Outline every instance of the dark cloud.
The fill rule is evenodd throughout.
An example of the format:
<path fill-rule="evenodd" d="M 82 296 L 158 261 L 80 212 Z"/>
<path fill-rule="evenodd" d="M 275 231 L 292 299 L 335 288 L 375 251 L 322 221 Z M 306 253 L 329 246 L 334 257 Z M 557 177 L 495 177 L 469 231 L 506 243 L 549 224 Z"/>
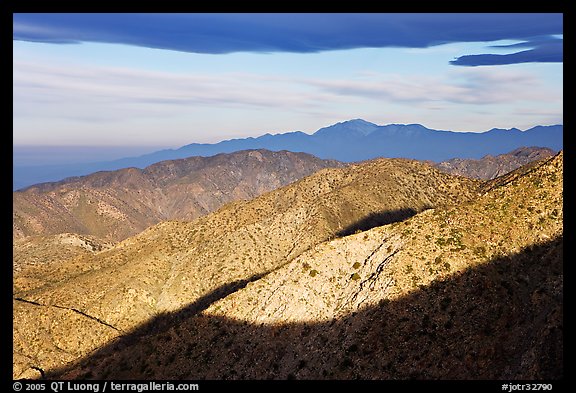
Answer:
<path fill-rule="evenodd" d="M 532 49 L 527 50 L 510 54 L 490 54 L 470 55 L 462 56 L 450 62 L 452 65 L 469 66 L 502 65 L 522 63 L 533 62 L 563 62 L 563 44 L 561 39 L 560 42 L 551 42 L 538 44 Z M 535 46 L 533 45 L 525 45 L 521 44 L 517 46 Z"/>
<path fill-rule="evenodd" d="M 53 43 L 98 42 L 124 44 L 197 53 L 222 54 L 241 51 L 260 52 L 315 52 L 339 49 L 393 47 L 423 48 L 446 43 L 461 42 L 495 41 L 505 39 L 528 41 L 532 37 L 548 37 L 563 33 L 562 14 L 411 14 L 15 14 L 13 18 L 13 39 L 20 40 Z M 562 61 L 562 46 L 543 44 L 533 49 L 510 55 L 475 55 L 482 62 L 489 62 L 492 58 L 499 65 L 504 56 L 511 62 L 518 58 L 520 62 L 533 61 Z M 471 56 L 463 56 L 451 63 L 457 65 L 473 65 L 466 64 Z M 542 53 L 552 50 L 557 51 L 547 57 Z"/>
<path fill-rule="evenodd" d="M 540 38 L 535 38 L 528 41 L 505 45 L 493 45 L 488 48 L 502 48 L 506 49 L 515 48 L 531 48 L 551 44 L 555 44 L 562 43 L 562 39 L 553 37 L 538 37 Z"/>

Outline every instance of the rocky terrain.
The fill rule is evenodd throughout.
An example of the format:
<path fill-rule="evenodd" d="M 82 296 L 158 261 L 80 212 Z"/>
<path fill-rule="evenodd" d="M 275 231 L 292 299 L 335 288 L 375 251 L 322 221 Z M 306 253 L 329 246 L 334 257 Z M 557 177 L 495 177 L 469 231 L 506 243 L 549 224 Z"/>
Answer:
<path fill-rule="evenodd" d="M 17 239 L 70 232 L 98 237 L 107 241 L 118 241 L 141 232 L 149 226 L 165 220 L 190 220 L 213 211 L 231 201 L 251 199 L 258 195 L 288 184 L 326 167 L 342 167 L 340 162 L 328 160 L 322 160 L 305 153 L 275 152 L 264 150 L 254 150 L 206 157 L 193 157 L 154 164 L 144 169 L 130 168 L 107 172 L 99 172 L 86 176 L 67 179 L 59 182 L 39 184 L 13 193 L 13 240 Z"/>
<path fill-rule="evenodd" d="M 198 308 L 197 302 L 176 311 L 162 314 L 80 360 L 47 375 L 59 378 L 88 378 L 295 379 L 468 379 L 541 380 L 563 378 L 563 158 L 563 153 L 484 184 L 474 199 L 424 211 L 405 220 L 318 244 L 227 296 Z"/>
<path fill-rule="evenodd" d="M 40 377 L 39 369 L 47 373 L 79 359 L 125 336 L 138 333 L 149 322 L 180 311 L 187 316 L 198 314 L 218 300 L 233 296 L 241 287 L 251 288 L 284 271 L 289 275 L 294 263 L 302 264 L 306 278 L 324 277 L 327 272 L 323 267 L 304 263 L 301 255 L 312 255 L 320 247 L 332 247 L 348 235 L 406 219 L 422 211 L 454 205 L 474 199 L 481 184 L 477 181 L 445 174 L 424 163 L 401 159 L 381 159 L 342 168 L 327 168 L 282 188 L 264 194 L 250 201 L 233 202 L 212 213 L 189 222 L 167 221 L 158 224 L 109 248 L 42 266 L 31 265 L 15 273 L 13 330 L 14 344 L 14 378 Z M 264 297 L 253 295 L 254 309 L 264 306 Z M 334 263 L 349 263 L 346 251 Z M 366 244 L 359 247 L 367 250 L 372 245 L 369 232 Z M 369 273 L 356 266 L 358 278 Z M 285 279 L 299 280 L 300 274 Z M 286 314 L 286 321 L 297 319 Z M 364 239 L 362 234 L 350 239 Z M 354 276 L 351 282 L 362 282 Z M 150 333 L 157 331 L 152 323 Z M 318 313 L 330 314 L 318 308 Z"/>
<path fill-rule="evenodd" d="M 104 241 L 119 241 L 140 232 L 149 226 L 165 220 L 191 220 L 213 211 L 231 201 L 251 199 L 265 192 L 281 187 L 326 167 L 344 167 L 342 162 L 322 160 L 304 153 L 276 152 L 259 150 L 217 155 L 212 157 L 194 157 L 155 164 L 143 170 L 132 168 L 108 172 L 99 172 L 88 176 L 72 178 L 59 182 L 41 184 L 13 193 L 13 240 L 71 232 L 100 238 Z M 530 162 L 554 155 L 552 149 L 531 147 L 518 149 L 495 157 L 488 155 L 479 160 L 454 159 L 434 165 L 439 169 L 448 173 L 486 180 L 502 175 Z"/>
<path fill-rule="evenodd" d="M 503 175 L 531 162 L 547 158 L 552 156 L 556 153 L 552 149 L 540 147 L 521 147 L 508 153 L 495 156 L 487 155 L 477 160 L 456 158 L 436 164 L 437 168 L 445 172 L 483 180 L 489 180 Z"/>
<path fill-rule="evenodd" d="M 111 247 L 113 243 L 104 242 L 94 237 L 81 235 L 70 233 L 63 233 L 61 234 L 13 241 L 13 270 L 17 272 L 23 269 L 38 265 L 41 269 L 50 264 L 73 258 L 82 255 L 88 255 Z"/>

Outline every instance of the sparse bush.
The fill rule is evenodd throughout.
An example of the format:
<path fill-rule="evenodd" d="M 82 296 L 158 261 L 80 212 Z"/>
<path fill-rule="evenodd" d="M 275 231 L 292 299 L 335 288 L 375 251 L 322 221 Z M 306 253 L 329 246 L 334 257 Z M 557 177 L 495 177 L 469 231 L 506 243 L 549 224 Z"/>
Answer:
<path fill-rule="evenodd" d="M 457 247 L 450 249 L 450 251 L 460 251 L 466 248 L 466 245 L 465 245 L 461 243 L 457 244 Z"/>
<path fill-rule="evenodd" d="M 319 272 L 315 269 L 311 270 L 309 274 L 311 277 L 315 277 L 318 273 Z"/>
<path fill-rule="evenodd" d="M 474 253 L 478 256 L 483 258 L 486 257 L 486 248 L 483 246 L 479 246 L 474 248 Z"/>
<path fill-rule="evenodd" d="M 361 278 L 359 274 L 358 273 L 354 273 L 353 275 L 352 273 L 351 279 L 354 280 L 359 280 Z"/>
<path fill-rule="evenodd" d="M 355 269 L 357 269 L 362 265 L 358 262 L 355 262 L 352 267 Z"/>

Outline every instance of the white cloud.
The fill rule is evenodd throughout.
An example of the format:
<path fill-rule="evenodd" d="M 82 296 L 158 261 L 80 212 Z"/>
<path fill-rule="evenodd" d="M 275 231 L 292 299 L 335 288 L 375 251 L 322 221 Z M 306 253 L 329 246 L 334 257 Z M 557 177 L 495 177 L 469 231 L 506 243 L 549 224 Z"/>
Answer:
<path fill-rule="evenodd" d="M 441 76 L 373 73 L 353 79 L 308 79 L 261 75 L 248 73 L 229 73 L 205 75 L 183 74 L 135 69 L 91 66 L 77 67 L 58 66 L 19 61 L 13 64 L 13 74 L 15 115 L 20 114 L 24 105 L 27 114 L 33 111 L 39 116 L 76 118 L 93 120 L 95 108 L 102 115 L 116 119 L 134 116 L 171 116 L 191 106 L 204 106 L 230 108 L 284 109 L 292 111 L 329 110 L 328 106 L 346 103 L 379 102 L 421 104 L 422 109 L 453 104 L 487 105 L 530 101 L 561 102 L 563 93 L 548 88 L 533 74 L 510 69 L 491 67 L 464 69 L 453 69 Z M 71 113 L 70 106 L 77 109 Z"/>
<path fill-rule="evenodd" d="M 13 60 L 14 139 L 22 143 L 31 143 L 46 137 L 71 144 L 96 143 L 111 143 L 121 138 L 126 143 L 138 142 L 155 143 L 171 139 L 175 145 L 199 141 L 213 142 L 225 137 L 241 137 L 260 134 L 269 131 L 282 132 L 300 129 L 310 132 L 336 122 L 359 117 L 378 123 L 421 123 L 429 127 L 442 129 L 483 131 L 495 127 L 521 127 L 529 117 L 531 123 L 550 124 L 562 116 L 562 91 L 554 84 L 546 84 L 540 74 L 516 67 L 446 68 L 445 72 L 439 75 L 388 73 L 351 69 L 312 78 L 284 72 L 260 74 L 255 70 L 240 72 L 174 72 L 145 70 L 139 67 L 116 67 L 92 65 L 70 65 L 48 61 Z M 542 115 L 538 117 L 531 108 L 540 108 Z M 534 114 L 526 117 L 522 112 Z"/>
<path fill-rule="evenodd" d="M 308 83 L 316 86 L 324 91 L 336 94 L 362 97 L 387 101 L 420 102 L 445 102 L 449 103 L 486 105 L 517 102 L 518 101 L 540 101 L 561 100 L 562 92 L 554 91 L 546 86 L 534 74 L 492 67 L 450 70 L 444 75 L 437 77 L 426 75 L 416 75 L 408 76 L 400 74 L 388 74 L 372 75 L 370 79 L 309 81 Z"/>
<path fill-rule="evenodd" d="M 299 108 L 306 109 L 317 106 L 330 97 L 331 93 L 307 91 L 298 88 L 288 80 L 280 78 L 264 78 L 258 75 L 246 73 L 230 73 L 218 75 L 195 75 L 148 71 L 132 69 L 93 66 L 69 68 L 22 62 L 15 62 L 13 67 L 14 105 L 37 105 L 38 114 L 76 118 L 94 118 L 93 114 L 70 113 L 65 103 L 93 112 L 95 108 L 105 109 L 106 115 L 112 114 L 122 115 L 127 118 L 134 115 L 170 115 L 183 110 L 188 106 L 256 107 L 265 108 Z"/>

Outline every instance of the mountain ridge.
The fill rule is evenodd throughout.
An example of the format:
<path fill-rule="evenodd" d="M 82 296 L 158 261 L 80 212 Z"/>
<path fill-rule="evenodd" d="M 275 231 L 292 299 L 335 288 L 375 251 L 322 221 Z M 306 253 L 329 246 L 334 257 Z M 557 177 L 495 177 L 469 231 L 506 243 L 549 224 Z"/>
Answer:
<path fill-rule="evenodd" d="M 166 149 L 139 156 L 104 162 L 69 166 L 56 166 L 14 167 L 14 189 L 19 189 L 34 183 L 59 180 L 65 177 L 83 175 L 101 170 L 111 170 L 129 167 L 141 168 L 163 160 L 184 158 L 191 156 L 210 156 L 221 153 L 228 153 L 250 149 L 266 149 L 274 151 L 286 150 L 296 152 L 305 152 L 323 159 L 332 159 L 347 162 L 362 161 L 379 157 L 398 158 L 409 158 L 439 162 L 454 158 L 478 159 L 487 154 L 501 154 L 522 146 L 540 146 L 559 151 L 563 145 L 563 125 L 538 126 L 522 131 L 515 128 L 503 131 L 495 128 L 482 133 L 433 130 L 419 124 L 399 124 L 377 125 L 358 118 L 328 126 L 309 134 L 299 131 L 275 134 L 267 134 L 255 137 L 230 139 L 214 143 L 194 143 L 185 145 L 177 149 Z"/>
<path fill-rule="evenodd" d="M 33 362 L 55 379 L 164 379 L 466 379 L 549 380 L 563 377 L 562 346 L 563 151 L 550 158 L 530 164 L 489 182 L 473 183 L 469 197 L 419 212 L 411 216 L 352 235 L 312 242 L 311 248 L 302 247 L 293 257 L 260 275 L 253 271 L 244 276 L 245 281 L 228 291 L 217 284 L 208 295 L 225 290 L 206 304 L 188 303 L 175 307 L 130 331 L 100 307 L 87 307 L 85 291 L 82 304 L 58 303 L 56 294 L 37 290 L 16 293 L 15 310 L 17 372 L 33 377 L 39 373 L 25 367 Z M 264 195 L 249 203 L 237 202 L 188 226 L 200 229 L 199 222 L 213 223 L 205 227 L 226 233 L 225 219 L 244 216 L 244 225 L 259 223 L 254 215 L 245 213 L 277 208 L 265 204 L 287 197 L 285 206 L 295 206 L 294 196 L 309 204 L 309 200 L 343 201 L 343 194 L 329 199 L 330 173 L 340 173 L 341 185 L 354 185 L 354 190 L 370 190 L 365 181 L 392 168 L 408 170 L 395 180 L 402 193 L 415 188 L 417 180 L 401 183 L 406 174 L 457 182 L 459 177 L 443 177 L 423 164 L 393 158 L 357 166 L 356 179 L 345 176 L 351 169 L 329 169 L 300 181 L 302 186 L 318 184 L 316 196 L 300 192 L 293 186 Z M 42 328 L 37 321 L 56 319 L 62 324 L 88 324 L 68 311 L 72 307 L 112 325 L 97 327 L 106 345 L 66 364 L 53 362 L 60 355 L 55 351 L 45 359 L 30 352 Z M 176 250 L 188 242 L 184 223 L 165 223 L 123 243 L 124 255 L 146 237 L 158 247 L 160 238 L 170 233 Z M 96 337 L 87 325 L 79 325 L 88 332 L 78 341 L 58 326 L 49 336 L 60 348 L 71 349 L 91 343 Z M 188 253 L 178 264 L 191 273 L 203 265 L 190 265 L 198 259 Z M 291 216 L 282 226 L 282 238 L 293 236 L 288 223 L 295 222 Z M 443 191 L 466 191 L 466 184 L 454 183 Z M 172 295 L 187 293 L 182 285 Z M 243 252 L 233 244 L 235 254 Z M 339 209 L 349 210 L 344 202 Z M 345 194 L 354 197 L 353 189 Z"/>
<path fill-rule="evenodd" d="M 479 160 L 454 158 L 434 165 L 437 168 L 448 173 L 486 180 L 492 179 L 510 172 L 530 162 L 547 158 L 552 156 L 556 153 L 552 149 L 532 146 L 533 147 L 521 147 L 507 153 L 494 156 L 488 154 L 484 156 Z"/>
<path fill-rule="evenodd" d="M 66 232 L 75 232 L 82 235 L 92 235 L 108 240 L 117 241 L 140 232 L 148 226 L 169 219 L 191 220 L 212 211 L 233 200 L 250 199 L 262 193 L 285 185 L 327 167 L 341 167 L 345 165 L 336 161 L 322 160 L 305 153 L 275 152 L 264 150 L 251 150 L 227 154 L 221 154 L 210 157 L 193 157 L 156 163 L 143 169 L 129 168 L 108 172 L 99 172 L 83 177 L 74 177 L 58 182 L 35 185 L 13 193 L 13 240 L 34 235 L 45 235 Z"/>
<path fill-rule="evenodd" d="M 379 159 L 340 168 L 326 168 L 286 186 L 261 195 L 249 201 L 230 202 L 214 212 L 189 222 L 164 221 L 107 249 L 43 266 L 31 266 L 21 270 L 15 275 L 13 288 L 14 298 L 15 376 L 29 375 L 31 365 L 46 370 L 66 363 L 95 349 L 122 333 L 130 331 L 158 313 L 170 312 L 197 301 L 215 291 L 223 290 L 266 274 L 292 260 L 321 242 L 343 236 L 360 221 L 366 220 L 364 228 L 372 227 L 402 220 L 426 209 L 473 198 L 480 182 L 443 173 L 422 162 L 402 159 Z M 56 322 L 59 328 L 50 328 Z M 82 311 L 82 315 L 70 310 Z"/>
<path fill-rule="evenodd" d="M 154 164 L 144 169 L 130 168 L 70 178 L 58 182 L 38 184 L 13 194 L 13 239 L 21 239 L 29 236 L 48 235 L 73 231 L 86 235 L 94 235 L 106 240 L 116 241 L 137 233 L 147 226 L 166 219 L 190 220 L 212 211 L 224 203 L 239 199 L 248 199 L 323 168 L 345 166 L 342 162 L 321 160 L 304 153 L 274 152 L 263 150 L 250 150 L 228 154 L 223 153 L 208 158 L 198 157 L 165 161 Z M 554 154 L 551 149 L 532 147 L 519 149 L 495 157 L 488 154 L 479 160 L 454 159 L 432 165 L 445 172 L 480 179 L 487 180 L 511 171 L 531 161 L 546 158 Z M 358 229 L 365 224 L 358 223 Z"/>

